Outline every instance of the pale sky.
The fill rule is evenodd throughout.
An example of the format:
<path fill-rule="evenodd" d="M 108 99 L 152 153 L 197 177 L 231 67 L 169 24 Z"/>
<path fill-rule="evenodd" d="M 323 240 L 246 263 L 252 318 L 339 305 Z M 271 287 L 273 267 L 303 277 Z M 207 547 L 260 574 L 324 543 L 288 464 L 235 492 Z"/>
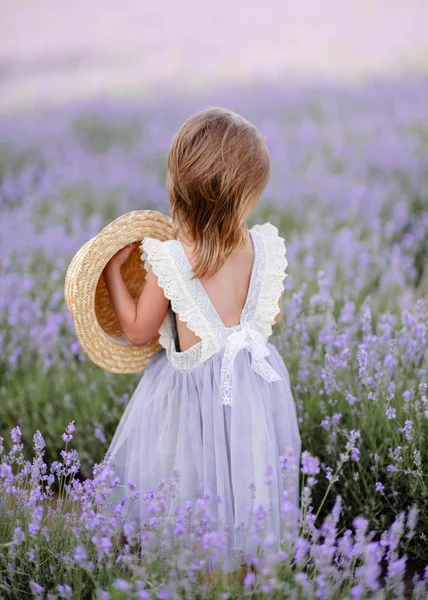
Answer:
<path fill-rule="evenodd" d="M 327 78 L 353 80 L 376 74 L 389 75 L 416 70 L 428 73 L 428 0 L 422 0 L 266 0 L 260 1 L 216 0 L 210 3 L 199 0 L 182 0 L 149 2 L 142 0 L 0 0 L 0 111 L 60 103 L 103 95 L 138 95 L 152 92 L 158 85 L 189 90 L 229 82 L 273 80 Z"/>

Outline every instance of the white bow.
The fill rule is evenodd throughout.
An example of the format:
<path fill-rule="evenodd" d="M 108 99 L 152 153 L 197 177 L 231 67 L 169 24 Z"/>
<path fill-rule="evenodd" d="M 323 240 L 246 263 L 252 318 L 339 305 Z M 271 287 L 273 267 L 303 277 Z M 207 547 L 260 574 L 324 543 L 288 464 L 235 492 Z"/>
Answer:
<path fill-rule="evenodd" d="M 221 370 L 220 387 L 220 394 L 223 404 L 228 405 L 232 405 L 233 370 L 235 358 L 241 350 L 246 349 L 251 353 L 251 365 L 254 371 L 264 379 L 269 382 L 277 381 L 281 379 L 277 372 L 273 369 L 265 359 L 270 353 L 267 347 L 262 333 L 247 325 L 233 332 L 227 337 L 224 352 Z"/>

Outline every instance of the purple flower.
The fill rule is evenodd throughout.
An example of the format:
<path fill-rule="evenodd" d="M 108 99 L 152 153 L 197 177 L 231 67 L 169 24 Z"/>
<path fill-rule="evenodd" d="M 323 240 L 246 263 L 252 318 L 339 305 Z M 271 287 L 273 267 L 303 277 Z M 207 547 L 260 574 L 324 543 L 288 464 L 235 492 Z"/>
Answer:
<path fill-rule="evenodd" d="M 406 440 L 411 441 L 413 438 L 413 424 L 411 420 L 406 420 L 403 429 L 404 435 L 405 433 Z"/>
<path fill-rule="evenodd" d="M 388 565 L 388 578 L 396 580 L 402 581 L 405 573 L 406 557 L 403 557 L 393 562 Z"/>
<path fill-rule="evenodd" d="M 68 442 L 72 440 L 73 439 L 73 435 L 72 435 L 75 430 L 74 420 L 68 424 L 68 425 L 65 432 L 62 436 L 63 440 L 66 442 Z"/>
<path fill-rule="evenodd" d="M 417 506 L 412 506 L 414 507 L 411 507 L 408 513 L 407 520 L 407 526 L 410 532 L 412 532 L 415 530 L 417 523 L 419 510 L 418 510 Z"/>
<path fill-rule="evenodd" d="M 101 539 L 101 543 L 100 545 L 102 549 L 105 554 L 109 554 L 112 548 L 112 542 L 110 538 L 108 537 L 102 537 Z"/>
<path fill-rule="evenodd" d="M 28 529 L 29 533 L 33 536 L 36 535 L 40 528 L 38 523 L 37 522 L 35 523 L 30 523 L 28 527 Z"/>
<path fill-rule="evenodd" d="M 33 438 L 34 448 L 37 453 L 41 453 L 46 446 L 46 444 L 42 435 L 38 430 L 34 435 Z"/>
<path fill-rule="evenodd" d="M 169 600 L 171 599 L 171 595 L 167 587 L 162 587 L 157 593 L 159 600 Z"/>
<path fill-rule="evenodd" d="M 341 420 L 342 416 L 342 414 L 340 413 L 335 413 L 332 418 L 332 421 L 335 426 Z"/>
<path fill-rule="evenodd" d="M 311 475 L 317 475 L 320 471 L 319 459 L 309 454 L 311 453 L 304 451 L 301 456 L 301 463 L 302 465 L 301 470 L 304 474 Z"/>
<path fill-rule="evenodd" d="M 68 585 L 62 585 L 58 584 L 57 587 L 58 594 L 59 594 L 61 598 L 63 598 L 67 600 L 72 598 L 72 592 L 73 592 L 72 588 Z"/>
<path fill-rule="evenodd" d="M 118 591 L 125 592 L 131 592 L 132 588 L 131 584 L 127 581 L 119 578 L 114 581 L 114 586 Z"/>
<path fill-rule="evenodd" d="M 98 427 L 95 428 L 94 436 L 98 439 L 103 443 L 107 442 L 104 434 L 102 430 Z"/>
<path fill-rule="evenodd" d="M 310 548 L 310 545 L 308 541 L 304 539 L 299 537 L 295 546 L 295 560 L 297 565 L 299 566 L 303 565 L 306 559 L 307 554 Z"/>
<path fill-rule="evenodd" d="M 74 550 L 74 557 L 75 561 L 79 564 L 81 564 L 85 561 L 87 557 L 86 553 L 86 549 L 82 546 L 81 545 L 77 545 Z"/>
<path fill-rule="evenodd" d="M 14 531 L 13 543 L 16 544 L 18 544 L 24 541 L 25 539 L 25 535 L 20 526 L 17 526 Z"/>
<path fill-rule="evenodd" d="M 396 417 L 396 409 L 391 407 L 387 407 L 385 411 L 385 413 L 387 417 L 389 420 L 397 418 Z"/>
<path fill-rule="evenodd" d="M 359 449 L 355 447 L 354 446 L 351 450 L 351 459 L 356 462 L 360 461 L 359 460 Z"/>
<path fill-rule="evenodd" d="M 40 595 L 44 592 L 44 588 L 37 583 L 32 581 L 29 585 L 30 585 L 30 588 L 33 594 Z"/>
<path fill-rule="evenodd" d="M 351 594 L 352 600 L 359 600 L 365 596 L 366 595 L 364 585 L 360 584 L 356 584 L 358 585 L 353 586 L 351 590 Z"/>
<path fill-rule="evenodd" d="M 346 392 L 346 399 L 347 403 L 351 406 L 355 404 L 357 400 L 357 398 L 348 392 Z"/>
<path fill-rule="evenodd" d="M 21 430 L 19 426 L 15 426 L 11 431 L 11 438 L 14 443 L 17 444 L 19 443 L 22 435 Z"/>
<path fill-rule="evenodd" d="M 254 582 L 255 578 L 255 577 L 254 573 L 248 572 L 245 577 L 243 583 L 244 583 L 244 587 L 248 588 L 252 586 Z"/>
<path fill-rule="evenodd" d="M 292 369 L 290 375 L 303 444 L 301 494 L 289 484 L 299 474 L 299 457 L 284 456 L 269 470 L 253 474 L 257 482 L 244 492 L 242 501 L 255 506 L 248 528 L 241 522 L 238 531 L 218 531 L 214 513 L 229 511 L 230 498 L 220 489 L 212 489 L 212 501 L 190 502 L 188 510 L 169 511 L 169 496 L 179 505 L 181 489 L 187 488 L 187 476 L 150 493 L 114 479 L 112 470 L 90 472 L 106 441 L 105 428 L 119 418 L 130 399 L 135 380 L 119 384 L 107 371 L 95 381 L 76 335 L 73 318 L 63 302 L 63 276 L 74 253 L 115 215 L 140 207 L 141 196 L 147 206 L 169 212 L 165 183 L 165 161 L 172 134 L 204 99 L 174 98 L 174 106 L 159 95 L 155 107 L 148 104 L 91 102 L 56 110 L 40 121 L 32 114 L 0 116 L 1 175 L 0 182 L 0 355 L 4 358 L 3 399 L 12 424 L 21 423 L 11 433 L 13 448 L 5 454 L 0 438 L 0 513 L 6 497 L 6 525 L 13 543 L 3 548 L 5 569 L 12 574 L 20 551 L 30 570 L 39 568 L 39 546 L 50 541 L 46 522 L 56 523 L 50 496 L 59 483 L 67 504 L 72 501 L 82 514 L 64 514 L 62 526 L 72 543 L 58 564 L 98 572 L 101 561 L 110 561 L 122 525 L 131 545 L 141 542 L 141 572 L 145 575 L 161 539 L 165 571 L 170 575 L 172 597 L 181 589 L 195 591 L 197 573 L 224 551 L 220 543 L 235 534 L 263 550 L 255 583 L 273 595 L 329 598 L 342 592 L 352 598 L 400 594 L 403 553 L 407 546 L 424 547 L 426 535 L 410 505 L 417 500 L 423 512 L 424 431 L 428 422 L 426 273 L 422 272 L 428 216 L 420 207 L 426 198 L 427 142 L 423 127 L 428 117 L 426 78 L 364 85 L 357 89 L 322 86 L 310 90 L 264 84 L 249 94 L 219 89 L 219 99 L 254 119 L 269 142 L 273 172 L 266 191 L 265 218 L 283 226 L 292 273 L 285 281 L 285 327 L 271 339 Z M 76 397 L 88 405 L 95 396 L 112 398 L 95 413 L 90 405 L 89 428 L 82 430 L 83 473 L 77 452 L 66 448 L 57 459 L 54 440 L 35 432 L 31 461 L 22 452 L 30 448 L 29 425 L 41 378 L 54 381 L 57 373 L 60 393 L 52 396 L 54 420 L 61 405 L 69 415 Z M 332 494 L 342 494 L 346 521 L 362 511 L 366 486 L 376 488 L 375 504 L 390 526 L 390 504 L 403 516 L 386 531 L 369 532 L 366 520 L 356 519 L 354 532 L 340 538 L 339 507 Z M 272 556 L 280 557 L 269 528 L 281 516 L 285 526 L 286 571 L 291 565 L 296 577 L 278 583 Z M 133 593 L 155 598 L 166 581 L 155 579 L 140 586 L 129 580 Z M 136 558 L 127 548 L 114 556 L 119 568 L 134 573 Z M 271 506 L 258 506 L 274 489 L 280 475 L 288 492 Z M 126 529 L 123 520 L 141 507 L 144 513 L 144 530 Z M 364 431 L 365 445 L 351 432 L 367 410 L 373 422 Z M 27 413 L 9 392 L 20 382 L 31 405 Z M 415 582 L 415 597 L 426 597 L 425 582 Z M 70 445 L 75 431 L 72 421 L 62 439 Z M 389 582 L 380 580 L 379 564 L 389 567 Z M 318 505 L 327 490 L 332 511 Z M 113 487 L 111 514 L 103 514 Z M 312 490 L 321 470 L 323 475 L 319 490 Z M 397 432 L 403 439 L 403 448 L 395 448 Z M 367 469 L 359 468 L 362 459 L 372 461 Z M 303 568 L 294 565 L 294 548 Z M 98 589 L 98 597 L 109 598 L 109 593 Z M 45 466 L 44 453 L 54 461 Z M 376 438 L 385 430 L 384 444 Z M 183 558 L 173 555 L 184 548 Z M 67 596 L 65 584 L 58 590 Z"/>
<path fill-rule="evenodd" d="M 364 348 L 360 348 L 358 351 L 357 358 L 359 366 L 359 375 L 360 379 L 364 380 L 367 376 L 367 372 L 368 358 L 366 350 Z"/>
<path fill-rule="evenodd" d="M 380 492 L 382 495 L 384 492 L 384 486 L 381 482 L 377 482 L 376 485 L 376 491 Z"/>

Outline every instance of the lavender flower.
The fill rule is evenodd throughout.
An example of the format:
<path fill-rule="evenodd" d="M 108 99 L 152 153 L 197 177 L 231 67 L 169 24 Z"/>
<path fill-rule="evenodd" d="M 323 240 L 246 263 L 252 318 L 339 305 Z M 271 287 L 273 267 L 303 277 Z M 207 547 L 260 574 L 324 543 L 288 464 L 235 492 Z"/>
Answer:
<path fill-rule="evenodd" d="M 304 451 L 301 456 L 302 465 L 301 469 L 304 474 L 311 475 L 317 475 L 320 471 L 319 460 L 315 457 L 311 456 L 307 451 Z"/>
<path fill-rule="evenodd" d="M 236 526 L 266 555 L 258 558 L 257 575 L 243 593 L 314 597 L 341 597 L 342 590 L 350 599 L 400 594 L 405 564 L 403 551 L 428 559 L 423 517 L 428 511 L 423 468 L 427 460 L 425 434 L 428 416 L 428 357 L 427 274 L 423 264 L 428 226 L 426 161 L 427 81 L 422 77 L 406 81 L 369 83 L 356 88 L 325 85 L 305 89 L 264 84 L 243 95 L 237 88 L 218 90 L 218 102 L 242 112 L 257 123 L 267 139 L 272 161 L 272 176 L 265 193 L 264 211 L 253 218 L 278 224 L 286 240 L 290 271 L 284 287 L 284 328 L 271 339 L 287 363 L 303 441 L 300 515 L 296 515 L 297 489 L 279 498 L 284 530 L 281 550 L 268 535 L 271 506 L 255 507 L 249 534 L 244 523 Z M 3 362 L 0 391 L 4 432 L 0 435 L 0 511 L 7 524 L 2 554 L 5 582 L 12 581 L 24 562 L 31 582 L 56 580 L 52 589 L 33 591 L 40 597 L 70 593 L 58 574 L 84 570 L 101 598 L 130 593 L 108 588 L 106 581 L 121 579 L 125 570 L 134 573 L 131 593 L 146 600 L 165 588 L 171 597 L 206 593 L 199 586 L 201 568 L 222 556 L 230 532 L 217 530 L 207 505 L 221 511 L 229 500 L 221 490 L 212 490 L 212 498 L 167 516 L 168 496 L 178 497 L 181 483 L 172 477 L 162 492 L 139 490 L 136 482 L 115 482 L 112 472 L 94 467 L 135 388 L 137 377 L 121 378 L 93 369 L 76 338 L 74 324 L 63 298 L 64 273 L 74 252 L 115 216 L 143 206 L 169 212 L 165 184 L 165 157 L 174 130 L 207 98 L 175 97 L 173 104 L 158 94 L 156 105 L 127 102 L 90 102 L 56 110 L 45 117 L 29 114 L 0 116 L 0 355 Z M 299 466 L 283 448 L 280 464 L 261 469 L 254 482 L 247 482 L 249 504 Z M 108 517 L 101 513 L 118 483 L 125 485 L 130 498 L 113 503 Z M 42 559 L 49 543 L 59 546 L 55 574 Z M 127 519 L 140 502 L 147 519 L 141 532 Z M 160 559 L 166 580 L 156 579 L 148 568 Z M 371 520 L 355 519 L 353 528 L 341 536 L 344 524 L 364 511 Z M 415 599 L 427 596 L 424 578 L 415 583 Z M 63 420 L 70 421 L 62 440 L 76 448 L 60 451 Z M 78 437 L 74 437 L 74 414 L 85 420 Z M 127 535 L 127 546 L 118 548 L 119 530 Z M 388 582 L 381 581 L 379 564 L 385 564 Z M 334 500 L 341 495 L 343 515 Z M 279 559 L 281 578 L 274 571 Z M 61 488 L 61 501 L 52 491 Z"/>

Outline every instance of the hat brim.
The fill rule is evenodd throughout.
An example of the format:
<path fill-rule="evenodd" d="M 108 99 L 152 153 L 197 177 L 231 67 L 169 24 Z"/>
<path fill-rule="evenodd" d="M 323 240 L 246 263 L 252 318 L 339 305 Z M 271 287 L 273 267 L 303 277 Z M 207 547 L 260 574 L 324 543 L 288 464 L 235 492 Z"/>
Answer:
<path fill-rule="evenodd" d="M 91 361 L 106 370 L 115 373 L 134 373 L 143 371 L 151 357 L 161 349 L 157 336 L 145 346 L 133 346 L 122 333 L 114 312 L 102 274 L 107 263 L 120 249 L 133 242 L 140 242 L 147 236 L 165 241 L 173 238 L 172 218 L 156 211 L 141 210 L 127 213 L 117 218 L 81 248 L 71 262 L 65 280 L 65 295 L 66 303 L 74 319 L 76 331 L 81 347 Z M 124 280 L 134 298 L 139 296 L 144 286 L 146 273 L 139 249 L 135 249 L 121 269 Z"/>

